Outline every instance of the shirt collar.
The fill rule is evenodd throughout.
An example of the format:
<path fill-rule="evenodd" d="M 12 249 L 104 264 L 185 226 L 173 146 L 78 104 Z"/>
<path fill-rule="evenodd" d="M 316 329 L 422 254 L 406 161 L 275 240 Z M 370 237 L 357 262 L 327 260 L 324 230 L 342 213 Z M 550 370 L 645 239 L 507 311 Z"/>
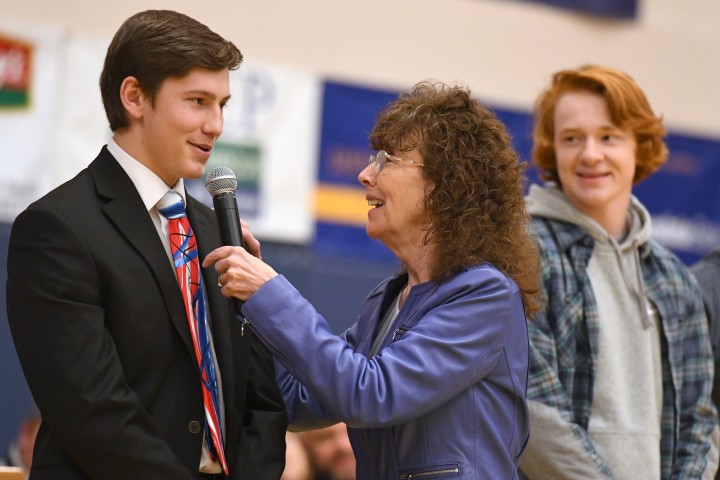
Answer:
<path fill-rule="evenodd" d="M 127 153 L 111 138 L 107 146 L 108 150 L 118 162 L 134 184 L 147 210 L 150 211 L 156 205 L 169 189 L 162 179 L 156 175 L 153 171 Z M 171 188 L 181 195 L 184 204 L 187 205 L 186 195 L 184 187 L 184 182 L 182 178 Z"/>

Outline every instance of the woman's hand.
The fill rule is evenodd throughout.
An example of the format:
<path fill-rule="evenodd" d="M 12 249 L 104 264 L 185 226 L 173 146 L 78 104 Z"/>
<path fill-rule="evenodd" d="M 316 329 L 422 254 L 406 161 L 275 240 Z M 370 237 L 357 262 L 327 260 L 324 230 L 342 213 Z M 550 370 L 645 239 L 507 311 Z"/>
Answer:
<path fill-rule="evenodd" d="M 202 263 L 202 267 L 208 267 L 214 264 L 214 268 L 219 273 L 218 284 L 223 295 L 229 298 L 235 298 L 245 301 L 270 279 L 278 275 L 273 269 L 259 258 L 249 253 L 242 247 L 223 246 L 208 254 Z M 255 239 L 257 250 L 259 255 L 259 243 Z"/>

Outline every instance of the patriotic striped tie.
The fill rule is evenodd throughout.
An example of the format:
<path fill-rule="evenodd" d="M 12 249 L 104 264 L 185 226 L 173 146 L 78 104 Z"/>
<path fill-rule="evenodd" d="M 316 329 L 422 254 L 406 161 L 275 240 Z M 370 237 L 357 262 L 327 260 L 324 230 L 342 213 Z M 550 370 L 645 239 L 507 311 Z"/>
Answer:
<path fill-rule="evenodd" d="M 168 219 L 168 234 L 175 270 L 183 298 L 195 352 L 201 375 L 202 390 L 206 420 L 206 439 L 210 438 L 212 442 L 207 442 L 210 452 L 215 455 L 222 467 L 224 474 L 229 474 L 224 452 L 216 374 L 210 344 L 205 297 L 202 278 L 199 269 L 197 244 L 188 220 L 181 195 L 170 189 L 157 204 L 158 211 Z"/>

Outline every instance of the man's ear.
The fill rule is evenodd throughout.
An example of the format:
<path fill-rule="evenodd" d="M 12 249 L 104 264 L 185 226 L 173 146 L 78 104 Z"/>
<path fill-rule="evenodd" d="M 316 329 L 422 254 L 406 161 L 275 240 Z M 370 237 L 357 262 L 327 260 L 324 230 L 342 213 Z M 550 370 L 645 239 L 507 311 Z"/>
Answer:
<path fill-rule="evenodd" d="M 143 114 L 143 107 L 148 100 L 141 88 L 137 79 L 133 76 L 129 76 L 124 79 L 120 87 L 120 99 L 130 119 L 138 120 L 142 118 Z"/>

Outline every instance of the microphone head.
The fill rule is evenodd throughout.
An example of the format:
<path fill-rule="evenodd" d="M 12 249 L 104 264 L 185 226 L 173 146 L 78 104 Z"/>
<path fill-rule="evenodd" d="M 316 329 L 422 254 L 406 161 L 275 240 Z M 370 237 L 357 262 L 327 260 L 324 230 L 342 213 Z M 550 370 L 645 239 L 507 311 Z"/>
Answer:
<path fill-rule="evenodd" d="M 221 193 L 226 193 L 228 192 L 235 193 L 237 186 L 237 180 L 235 174 L 230 168 L 223 166 L 217 166 L 207 173 L 205 183 L 206 188 L 209 193 L 213 197 Z"/>

